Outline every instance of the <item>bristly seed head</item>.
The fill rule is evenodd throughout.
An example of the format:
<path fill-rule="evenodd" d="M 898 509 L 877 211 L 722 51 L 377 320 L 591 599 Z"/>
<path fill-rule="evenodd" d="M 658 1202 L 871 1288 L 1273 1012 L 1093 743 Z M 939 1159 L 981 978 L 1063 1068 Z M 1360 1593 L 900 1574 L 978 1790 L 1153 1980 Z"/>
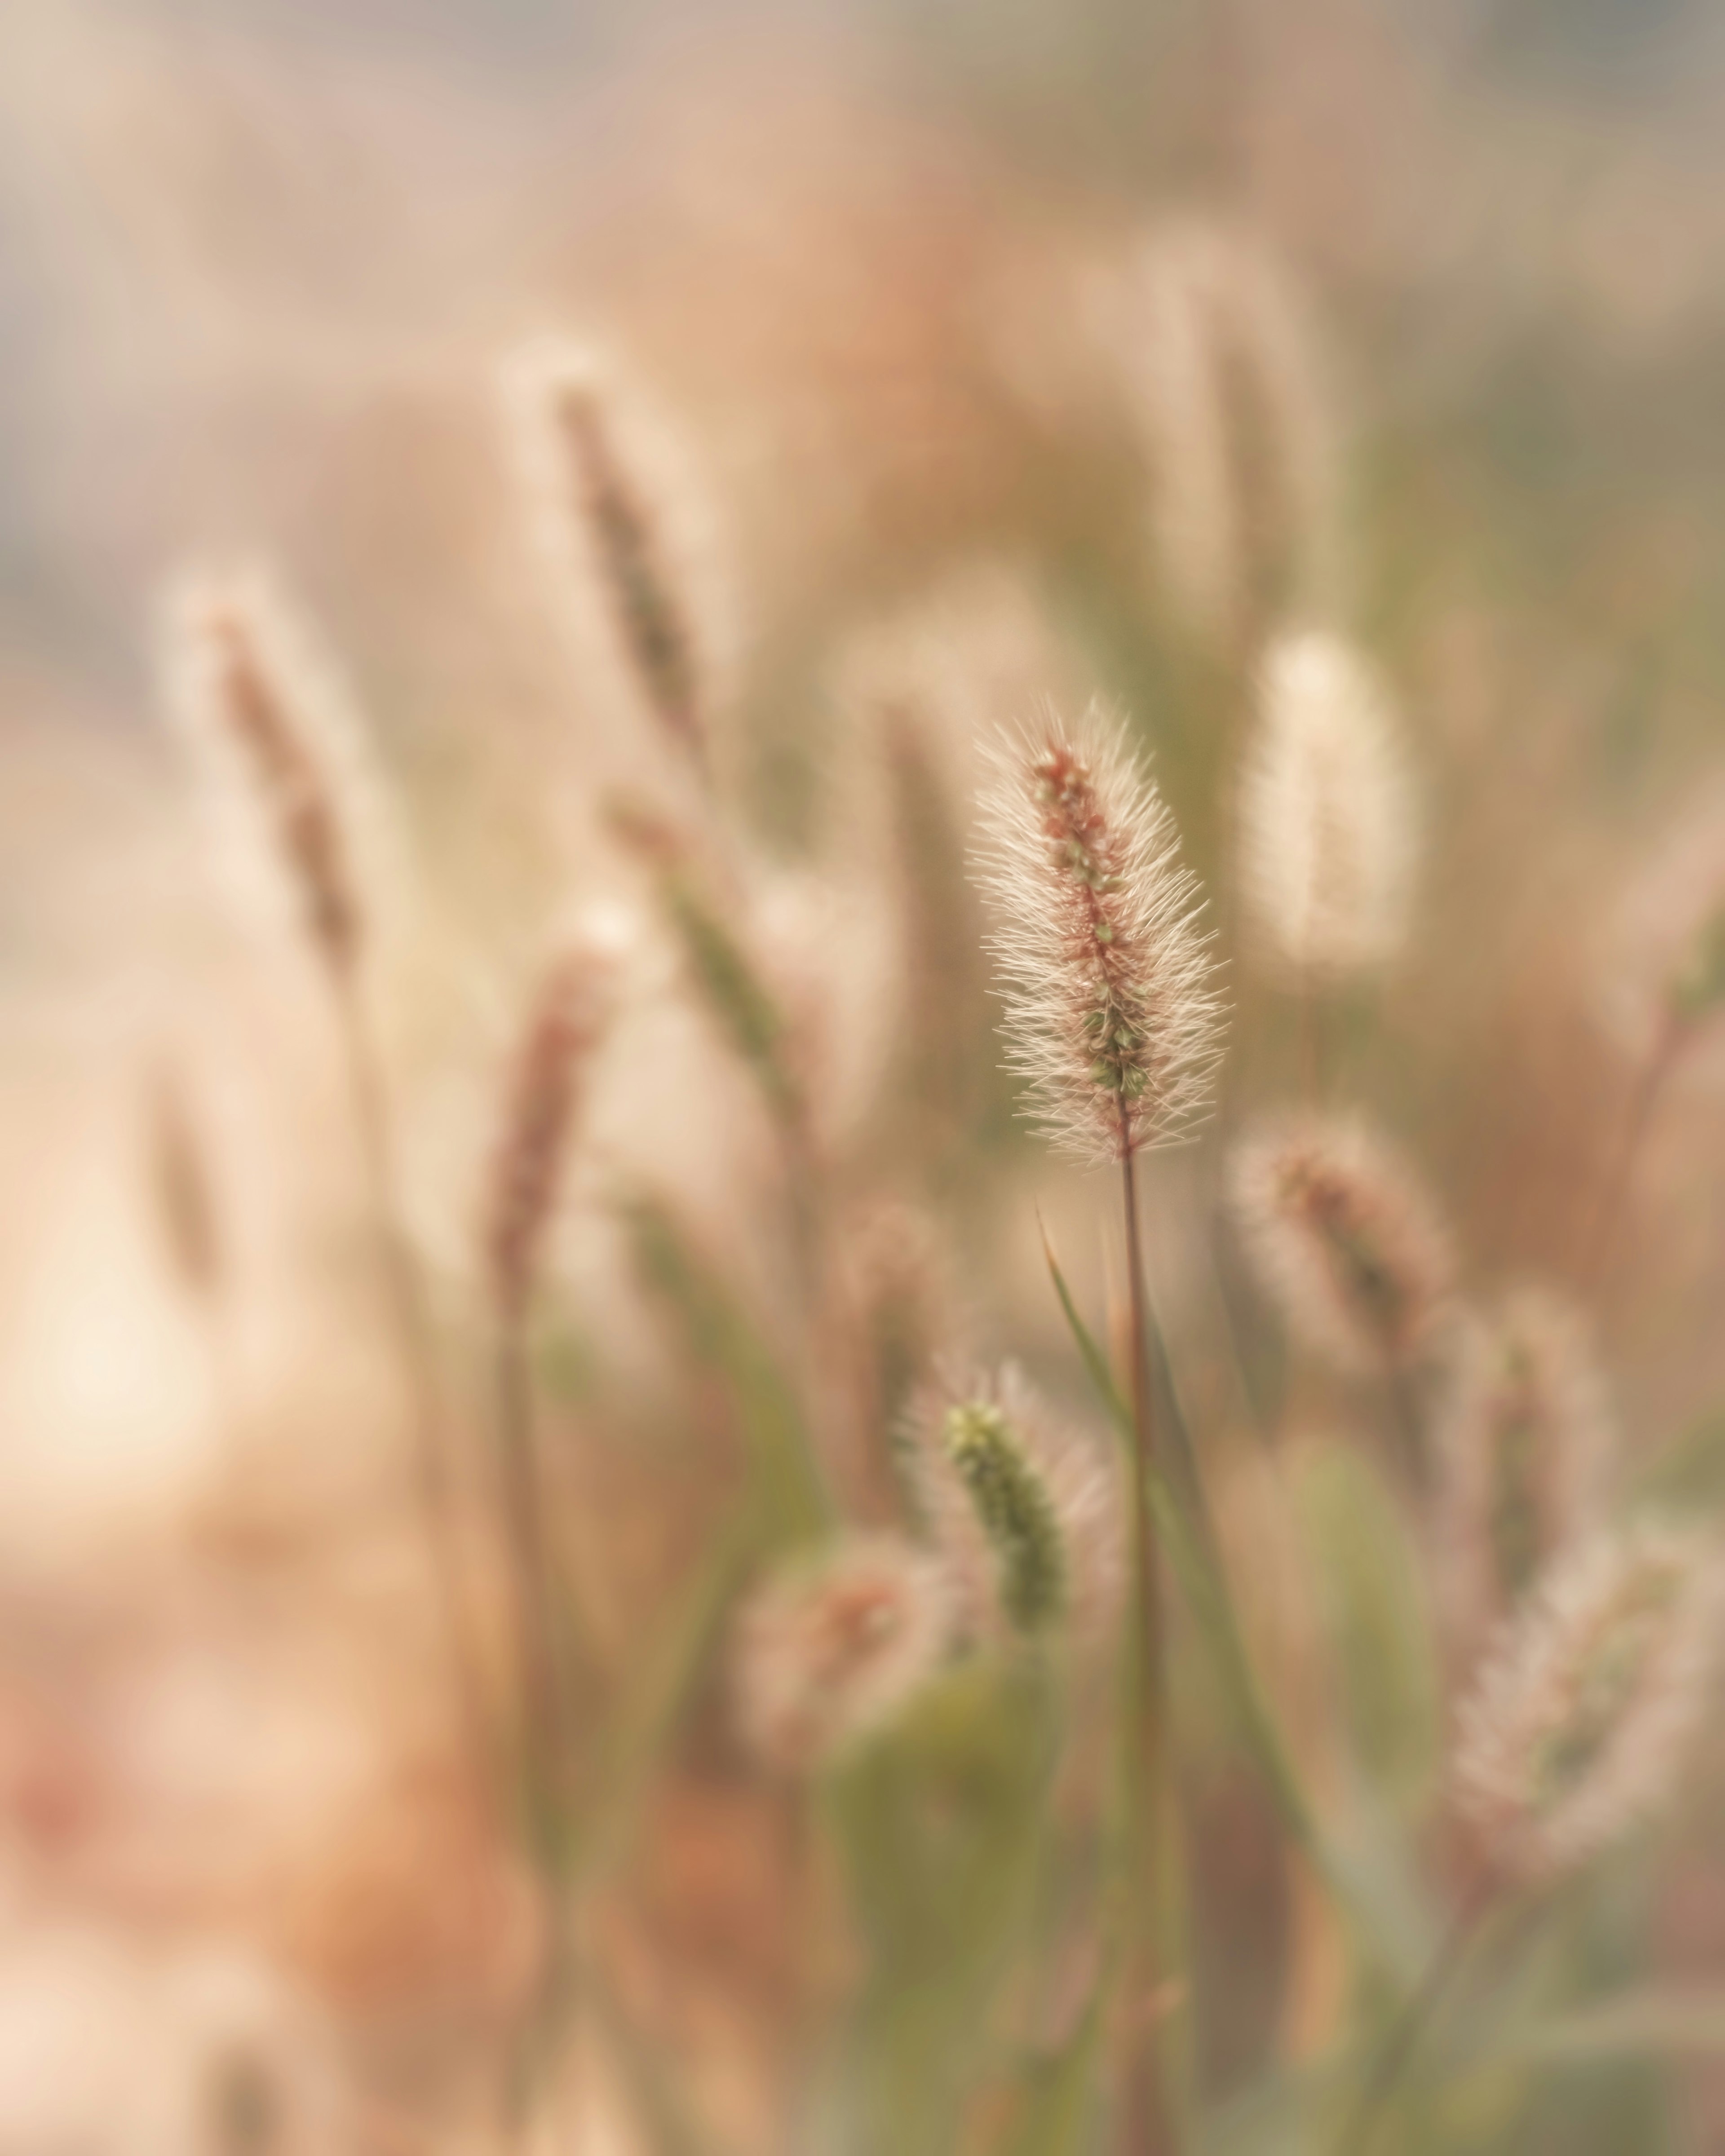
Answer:
<path fill-rule="evenodd" d="M 1429 1197 L 1398 1154 L 1361 1123 L 1350 1120 L 1302 1115 L 1279 1122 L 1239 1142 L 1229 1167 L 1231 1206 L 1241 1242 L 1260 1286 L 1296 1337 L 1339 1368 L 1355 1373 L 1381 1373 L 1410 1366 L 1432 1348 L 1451 1309 L 1455 1270 L 1449 1240 Z"/>
<path fill-rule="evenodd" d="M 951 1408 L 945 1419 L 943 1442 L 946 1454 L 970 1499 L 978 1523 L 996 1554 L 999 1603 L 1010 1624 L 1021 1634 L 1034 1635 L 1063 1614 L 1067 1599 L 1066 1559 L 1059 1522 L 1050 1496 L 1026 1455 L 1024 1445 L 996 1405 L 975 1400 Z"/>
<path fill-rule="evenodd" d="M 1239 810 L 1239 885 L 1255 948 L 1268 965 L 1298 980 L 1334 981 L 1381 967 L 1396 955 L 1407 935 L 1415 834 L 1412 792 L 1387 695 L 1361 656 L 1337 637 L 1307 633 L 1280 638 L 1270 649 L 1262 667 L 1258 725 L 1242 769 Z"/>
<path fill-rule="evenodd" d="M 1485 1316 L 1467 1316 L 1456 1329 L 1436 1435 L 1444 1583 L 1457 1639 L 1464 1645 L 1512 1610 L 1548 1561 L 1595 1527 L 1603 1512 L 1612 1435 L 1603 1382 L 1581 1314 L 1553 1291 L 1531 1286 L 1514 1290 Z"/>
<path fill-rule="evenodd" d="M 516 356 L 508 372 L 519 458 L 562 604 L 587 647 L 601 643 L 621 662 L 663 732 L 704 771 L 709 762 L 711 725 L 721 695 L 722 603 L 714 593 L 711 543 L 703 535 L 704 505 L 679 449 L 624 377 L 593 350 L 571 341 L 546 341 Z"/>
<path fill-rule="evenodd" d="M 501 1118 L 485 1193 L 482 1239 L 490 1292 L 498 1314 L 507 1323 L 521 1320 L 531 1298 L 554 1214 L 583 1076 L 611 1016 L 612 986 L 608 958 L 597 948 L 583 947 L 562 953 L 547 969 L 531 1003 L 506 1083 Z"/>
<path fill-rule="evenodd" d="M 742 1732 L 760 1758 L 781 1771 L 807 1772 L 893 1717 L 938 1668 L 950 1640 L 953 1613 L 950 1584 L 940 1562 L 895 1536 L 853 1535 L 814 1557 L 792 1560 L 757 1592 L 738 1617 L 733 1642 L 732 1681 Z"/>
<path fill-rule="evenodd" d="M 1164 803 L 1115 730 L 1094 710 L 1073 730 L 1050 711 L 1030 733 L 999 742 L 989 753 L 993 775 L 983 798 L 978 876 L 997 919 L 988 943 L 1003 973 L 1009 1068 L 1027 1080 L 1028 1111 L 1055 1144 L 1089 1162 L 1119 1162 L 1141 1149 L 1185 1138 L 1209 1109 L 1219 1050 L 1220 1010 L 1209 939 L 1199 926 L 1199 896 L 1195 879 L 1178 863 L 1175 834 Z"/>
<path fill-rule="evenodd" d="M 1339 575 L 1338 444 L 1324 367 L 1300 291 L 1249 232 L 1183 216 L 1147 234 L 1122 281 L 1113 345 L 1130 422 L 1145 455 L 1155 565 L 1166 588 L 1203 631 L 1254 643 L 1269 623 L 1333 598 Z"/>
<path fill-rule="evenodd" d="M 911 1402 L 902 1445 L 917 1512 L 952 1568 L 963 1630 L 971 1637 L 990 1641 L 1063 1633 L 1087 1650 L 1111 1640 L 1123 1586 L 1125 1559 L 1121 1495 L 1114 1456 L 1086 1434 L 1058 1423 L 1014 1364 L 992 1373 L 942 1368 Z"/>
<path fill-rule="evenodd" d="M 356 857 L 359 750 L 347 718 L 335 711 L 333 690 L 310 654 L 308 639 L 272 584 L 254 572 L 188 578 L 172 595 L 169 660 L 176 712 L 182 718 L 195 752 L 232 797 L 249 797 L 253 824 L 262 824 L 317 954 L 333 971 L 346 974 L 357 966 L 369 926 Z"/>
<path fill-rule="evenodd" d="M 1503 1876 L 1541 1882 L 1571 1871 L 1618 1838 L 1671 1795 L 1708 1700 L 1725 1613 L 1718 1553 L 1702 1539 L 1648 1527 L 1627 1538 L 1586 1544 L 1558 1562 L 1485 1671 L 1461 1712 L 1455 1777 L 1456 1802 L 1491 1866 Z"/>

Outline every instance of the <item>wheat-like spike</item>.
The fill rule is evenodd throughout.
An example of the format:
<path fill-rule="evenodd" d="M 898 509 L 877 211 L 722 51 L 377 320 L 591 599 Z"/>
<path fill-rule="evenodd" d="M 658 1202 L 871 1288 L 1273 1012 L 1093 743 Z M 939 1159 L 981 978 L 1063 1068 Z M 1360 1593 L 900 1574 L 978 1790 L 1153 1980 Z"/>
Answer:
<path fill-rule="evenodd" d="M 1604 1508 L 1613 1435 L 1604 1386 L 1582 1313 L 1554 1290 L 1531 1283 L 1513 1289 L 1483 1315 L 1470 1315 L 1456 1329 L 1435 1435 L 1442 1577 L 1456 1635 L 1465 1645 L 1512 1610 L 1547 1563 L 1597 1527 Z"/>
<path fill-rule="evenodd" d="M 150 1072 L 146 1098 L 147 1162 L 151 1186 L 167 1253 L 185 1289 L 200 1301 L 213 1301 L 220 1295 L 228 1270 L 228 1242 L 207 1137 L 184 1075 L 172 1064 L 163 1062 Z"/>
<path fill-rule="evenodd" d="M 1707 1706 L 1725 1619 L 1725 1577 L 1717 1551 L 1702 1537 L 1649 1526 L 1624 1537 L 1587 1543 L 1558 1561 L 1506 1635 L 1461 1709 L 1455 1774 L 1455 1804 L 1495 1871 L 1511 1878 L 1543 1881 L 1573 1870 L 1623 1835 L 1671 1797 Z"/>
<path fill-rule="evenodd" d="M 505 1083 L 499 1122 L 485 1194 L 482 1243 L 490 1294 L 499 1314 L 511 1323 L 521 1320 L 532 1296 L 556 1208 L 586 1067 L 603 1038 L 611 1013 L 614 987 L 609 955 L 595 942 L 583 942 L 558 954 L 547 967 L 530 1002 Z"/>
<path fill-rule="evenodd" d="M 1220 1007 L 1209 936 L 1200 928 L 1197 880 L 1180 864 L 1172 817 L 1114 725 L 1093 707 L 1076 728 L 1049 711 L 1027 732 L 1003 737 L 993 746 L 975 868 L 996 921 L 988 942 L 1002 976 L 1009 1068 L 1026 1081 L 1027 1111 L 1055 1145 L 1087 1162 L 1121 1162 L 1143 1148 L 1184 1139 L 1209 1111 L 1220 1048 Z"/>
<path fill-rule="evenodd" d="M 569 340 L 547 338 L 517 352 L 506 369 L 506 383 L 520 471 L 552 583 L 552 594 L 588 659 L 607 655 L 622 666 L 660 727 L 704 772 L 711 761 L 711 724 L 725 696 L 729 636 L 705 498 L 682 449 L 628 375 L 593 347 Z"/>
<path fill-rule="evenodd" d="M 688 985 L 719 1033 L 755 1078 L 772 1114 L 787 1132 L 803 1132 L 809 1104 L 797 1050 L 796 1029 L 776 983 L 761 962 L 757 918 L 751 921 L 736 892 L 703 867 L 696 844 L 687 831 L 636 802 L 624 798 L 609 804 L 609 829 L 651 877 L 659 906 L 680 955 Z"/>
<path fill-rule="evenodd" d="M 1286 271 L 1250 234 L 1215 220 L 1189 216 L 1170 221 L 1147 237 L 1126 272 L 1117 330 L 1117 362 L 1148 469 L 1151 535 L 1160 579 L 1200 629 L 1228 635 L 1332 597 L 1337 574 L 1337 434 L 1314 338 L 1301 297 Z"/>
<path fill-rule="evenodd" d="M 1407 1368 L 1435 1345 L 1452 1306 L 1455 1269 L 1449 1238 L 1431 1200 L 1399 1153 L 1358 1119 L 1306 1114 L 1279 1118 L 1239 1142 L 1229 1165 L 1230 1194 L 1236 1229 L 1258 1282 L 1296 1337 L 1340 1368 L 1355 1373 L 1381 1373 Z"/>
<path fill-rule="evenodd" d="M 1106 1644 L 1117 1627 L 1127 1576 L 1123 1496 L 1116 1459 L 1089 1436 L 1056 1419 L 1015 1363 L 991 1373 L 945 1366 L 916 1394 L 906 1418 L 903 1448 L 918 1512 L 952 1568 L 963 1627 L 970 1636 L 988 1641 L 1060 1628 L 1086 1649 Z"/>
<path fill-rule="evenodd" d="M 1257 726 L 1245 756 L 1239 799 L 1239 885 L 1253 948 L 1269 969 L 1303 983 L 1337 981 L 1380 968 L 1394 957 L 1407 937 L 1415 848 L 1414 798 L 1389 697 L 1373 670 L 1348 642 L 1328 634 L 1304 631 L 1274 641 L 1261 665 Z"/>
<path fill-rule="evenodd" d="M 732 1641 L 732 1686 L 742 1733 L 758 1757 L 780 1771 L 808 1771 L 891 1719 L 937 1669 L 952 1636 L 954 1610 L 950 1580 L 939 1560 L 896 1536 L 850 1535 L 816 1556 L 791 1560 L 756 1592 L 738 1616 Z"/>
<path fill-rule="evenodd" d="M 170 595 L 168 663 L 173 706 L 201 762 L 254 833 L 261 831 L 291 890 L 314 948 L 332 969 L 345 975 L 355 969 L 374 922 L 361 863 L 367 822 L 374 818 L 362 746 L 326 662 L 273 581 L 259 570 L 245 569 L 187 574 Z"/>

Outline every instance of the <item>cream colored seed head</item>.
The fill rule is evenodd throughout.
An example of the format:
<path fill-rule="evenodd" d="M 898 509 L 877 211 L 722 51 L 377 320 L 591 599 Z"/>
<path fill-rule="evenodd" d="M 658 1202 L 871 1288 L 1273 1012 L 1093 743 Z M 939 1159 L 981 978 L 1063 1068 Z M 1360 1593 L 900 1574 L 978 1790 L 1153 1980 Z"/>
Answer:
<path fill-rule="evenodd" d="M 1338 637 L 1308 632 L 1280 638 L 1271 646 L 1261 667 L 1256 729 L 1247 747 L 1240 784 L 1238 863 L 1240 897 L 1253 950 L 1267 969 L 1300 982 L 1335 982 L 1381 968 L 1397 955 L 1407 938 L 1415 847 L 1413 793 L 1388 696 L 1364 659 Z"/>
<path fill-rule="evenodd" d="M 1333 408 L 1307 310 L 1291 276 L 1250 231 L 1218 220 L 1187 216 L 1165 220 L 1143 239 L 1118 281 L 1111 338 L 1129 422 L 1143 450 L 1151 537 L 1158 578 L 1199 630 L 1217 638 L 1255 637 L 1266 623 L 1313 605 L 1335 603 L 1339 572 L 1338 454 Z"/>
<path fill-rule="evenodd" d="M 1648 1527 L 1625 1537 L 1591 1542 L 1559 1559 L 1507 1634 L 1461 1710 L 1455 1779 L 1456 1805 L 1493 1867 L 1507 1877 L 1543 1882 L 1577 1868 L 1671 1799 L 1707 1707 L 1725 1620 L 1724 1578 L 1717 1550 L 1702 1537 Z"/>
<path fill-rule="evenodd" d="M 1613 1439 L 1609 1409 L 1588 1327 L 1580 1312 L 1559 1292 L 1537 1284 L 1514 1288 L 1486 1312 L 1469 1314 L 1455 1329 L 1435 1430 L 1441 1571 L 1454 1634 L 1465 1646 L 1512 1610 L 1547 1563 L 1597 1527 L 1603 1512 Z"/>

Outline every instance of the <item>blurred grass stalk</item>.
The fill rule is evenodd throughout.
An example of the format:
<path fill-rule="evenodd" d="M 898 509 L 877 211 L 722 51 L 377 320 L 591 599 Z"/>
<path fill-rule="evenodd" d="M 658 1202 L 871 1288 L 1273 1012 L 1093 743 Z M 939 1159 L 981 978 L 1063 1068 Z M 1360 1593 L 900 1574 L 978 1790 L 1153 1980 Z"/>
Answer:
<path fill-rule="evenodd" d="M 783 1830 L 782 2027 L 804 2036 L 830 2007 L 834 1965 L 855 1979 L 811 2061 L 773 2090 L 774 2130 L 848 2156 L 1180 2156 L 1212 2136 L 1204 2100 L 1204 1865 L 1183 1840 L 1175 1772 L 1188 1736 L 1217 1758 L 1215 1717 L 1245 1752 L 1275 1867 L 1298 1866 L 1324 1890 L 1349 1980 L 1308 2032 L 1317 2057 L 1288 2069 L 1272 2035 L 1250 2061 L 1284 2136 L 1320 2116 L 1345 2156 L 1367 2156 L 1404 2118 L 1421 2147 L 1457 2147 L 1454 2123 L 1417 2069 L 1491 1917 L 1584 1866 L 1671 1794 L 1715 1666 L 1717 1555 L 1712 1540 L 1619 1511 L 1605 1490 L 1609 1434 L 1589 1396 L 1584 1331 L 1548 1295 L 1471 1292 L 1455 1240 L 1415 1169 L 1353 1106 L 1359 1086 L 1331 998 L 1370 996 L 1409 935 L 1419 839 L 1414 779 L 1384 682 L 1335 622 L 1334 446 L 1304 329 L 1286 284 L 1253 245 L 1196 221 L 1173 222 L 1122 270 L 1104 369 L 1153 483 L 1144 516 L 1166 593 L 1250 732 L 1238 747 L 1219 724 L 1199 763 L 1239 768 L 1229 940 L 1254 975 L 1291 998 L 1297 1109 L 1239 1129 L 1230 1100 L 1225 1208 L 1261 1306 L 1228 1312 L 1245 1392 L 1271 1340 L 1292 1376 L 1248 1401 L 1279 1445 L 1296 1410 L 1337 1418 L 1277 1466 L 1327 1634 L 1312 1691 L 1340 1768 L 1309 1787 L 1249 1646 L 1188 1399 L 1146 1270 L 1142 1160 L 1209 1114 L 1223 1052 L 1216 953 L 1170 817 L 1122 721 L 1050 707 L 998 735 L 981 803 L 977 880 L 1006 1007 L 1007 1065 L 1057 1149 L 1117 1176 L 1127 1264 L 1124 1389 L 1082 1319 L 1045 1231 L 1046 1267 L 1080 1360 L 1118 1444 L 1127 1569 L 1104 1683 L 1086 1666 L 1070 1571 L 1087 1551 L 1007 1387 L 932 1388 L 941 1402 L 920 1467 L 954 1478 L 942 1507 L 894 1468 L 937 1355 L 966 1343 L 949 1309 L 895 1312 L 889 1338 L 856 1291 L 847 1236 L 865 1199 L 896 1199 L 890 1114 L 845 1149 L 822 1024 L 869 991 L 824 947 L 813 981 L 780 964 L 762 924 L 760 848 L 716 782 L 727 668 L 722 554 L 703 556 L 700 488 L 626 372 L 580 346 L 536 346 L 511 372 L 512 438 L 552 588 L 584 680 L 616 688 L 643 734 L 669 752 L 651 797 L 604 805 L 608 837 L 644 887 L 678 965 L 677 988 L 762 1122 L 747 1190 L 722 1199 L 730 1248 L 709 1233 L 665 1128 L 614 1187 L 607 1224 L 660 1324 L 674 1404 L 665 1416 L 737 1445 L 740 1484 L 705 1519 L 698 1550 L 642 1638 L 607 1659 L 584 1634 L 557 1517 L 565 1502 L 534 1331 L 539 1304 L 561 1291 L 553 1250 L 589 1085 L 614 1015 L 609 963 L 593 947 L 559 946 L 521 1011 L 502 1077 L 476 1255 L 489 1317 L 495 1480 L 475 1523 L 511 1605 L 508 1667 L 482 1672 L 429 1294 L 403 1203 L 398 1131 L 372 1000 L 377 959 L 362 801 L 349 797 L 352 742 L 328 684 L 299 665 L 248 587 L 207 588 L 181 621 L 187 714 L 218 757 L 239 766 L 255 839 L 285 874 L 339 1035 L 413 1424 L 421 1503 L 469 1730 L 534 1874 L 544 1923 L 505 2076 L 508 2132 L 530 2147 L 590 2020 L 629 2061 L 662 2156 L 695 2156 L 712 2138 L 674 2045 L 658 2060 L 608 1963 L 603 1892 L 621 1879 L 667 1763 L 718 1779 L 751 1763 Z M 913 1042 L 891 1078 L 932 1184 L 925 1081 L 959 1106 L 964 1050 L 979 1039 L 952 916 L 964 816 L 907 706 L 896 701 L 880 731 L 910 940 Z M 1662 997 L 1616 1150 L 1608 1156 L 1585 1268 L 1596 1286 L 1679 1054 L 1725 1004 L 1719 906 L 1703 910 Z M 1712 2026 L 1625 2010 L 1618 2037 Z M 933 1273 L 900 1250 L 898 1300 L 913 1304 Z M 848 1479 L 837 1438 L 861 1424 L 867 1455 Z M 1511 2031 L 1524 2057 L 1577 2038 Z"/>

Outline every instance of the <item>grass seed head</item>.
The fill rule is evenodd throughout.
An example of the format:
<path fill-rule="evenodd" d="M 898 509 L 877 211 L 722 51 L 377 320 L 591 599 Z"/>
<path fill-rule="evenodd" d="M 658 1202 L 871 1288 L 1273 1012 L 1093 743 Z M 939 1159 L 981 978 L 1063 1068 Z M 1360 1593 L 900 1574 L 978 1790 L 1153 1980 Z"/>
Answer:
<path fill-rule="evenodd" d="M 321 959 L 338 974 L 352 973 L 375 926 L 378 831 L 375 786 L 355 724 L 331 669 L 274 583 L 259 571 L 245 570 L 190 573 L 169 596 L 167 663 L 172 706 L 243 859 L 267 852 L 290 891 L 310 942 Z"/>
<path fill-rule="evenodd" d="M 1440 1551 L 1445 1589 L 1459 1638 L 1471 1641 L 1513 1609 L 1549 1561 L 1596 1527 L 1603 1509 L 1613 1435 L 1605 1390 L 1584 1319 L 1563 1296 L 1541 1286 L 1514 1288 L 1487 1312 L 1469 1315 L 1455 1329 L 1435 1437 L 1440 1484 Z"/>
<path fill-rule="evenodd" d="M 711 764 L 712 723 L 728 692 L 728 617 L 705 494 L 678 442 L 626 373 L 596 350 L 568 339 L 545 339 L 516 353 L 506 369 L 506 401 L 520 472 L 557 604 L 583 660 L 619 666 L 663 733 L 704 773 Z"/>
<path fill-rule="evenodd" d="M 1200 926 L 1197 880 L 1179 862 L 1173 819 L 1115 726 L 1094 709 L 1074 728 L 1050 711 L 1028 731 L 1004 737 L 993 747 L 978 875 L 995 919 L 988 942 L 1000 975 L 1009 1070 L 1026 1081 L 1027 1111 L 1055 1145 L 1087 1162 L 1119 1162 L 1139 1150 L 1183 1139 L 1209 1111 L 1220 1048 L 1220 1010 L 1209 939 Z"/>
<path fill-rule="evenodd" d="M 1230 1164 L 1230 1193 L 1237 1232 L 1260 1286 L 1301 1342 L 1341 1369 L 1354 1374 L 1381 1374 L 1409 1367 L 1431 1352 L 1451 1314 L 1455 1269 L 1448 1235 L 1430 1198 L 1399 1153 L 1361 1122 L 1306 1113 L 1276 1121 L 1238 1142 Z"/>
<path fill-rule="evenodd" d="M 1240 788 L 1238 855 L 1240 894 L 1255 949 L 1267 968 L 1297 981 L 1332 982 L 1378 969 L 1395 957 L 1407 937 L 1415 844 L 1413 795 L 1388 697 L 1365 660 L 1346 643 L 1327 634 L 1305 633 L 1278 639 L 1261 665 L 1257 730 L 1247 749 Z"/>
<path fill-rule="evenodd" d="M 548 966 L 532 995 L 505 1081 L 500 1118 L 485 1196 L 482 1242 L 493 1303 L 507 1322 L 519 1321 L 531 1300 L 555 1213 L 587 1067 L 603 1036 L 614 1000 L 611 959 L 599 946 L 587 941 L 560 953 Z"/>
<path fill-rule="evenodd" d="M 945 1368 L 916 1395 L 908 1417 L 905 1448 L 918 1510 L 952 1569 L 963 1628 L 970 1636 L 990 1641 L 1063 1630 L 1082 1647 L 1095 1647 L 1111 1639 L 1125 1579 L 1123 1500 L 1112 1455 L 1086 1434 L 1060 1422 L 1014 1363 L 992 1373 Z"/>
<path fill-rule="evenodd" d="M 809 1772 L 891 1718 L 938 1668 L 951 1640 L 954 1612 L 950 1580 L 937 1558 L 893 1535 L 852 1535 L 814 1557 L 793 1559 L 757 1590 L 737 1620 L 732 1673 L 737 1713 L 744 1738 L 763 1763 L 783 1772 Z"/>
<path fill-rule="evenodd" d="M 1707 1703 L 1725 1613 L 1719 1554 L 1702 1538 L 1648 1527 L 1626 1537 L 1590 1542 L 1559 1559 L 1506 1635 L 1461 1709 L 1455 1780 L 1457 1806 L 1494 1868 L 1509 1876 L 1538 1882 L 1571 1871 L 1627 1832 L 1671 1797 Z"/>

